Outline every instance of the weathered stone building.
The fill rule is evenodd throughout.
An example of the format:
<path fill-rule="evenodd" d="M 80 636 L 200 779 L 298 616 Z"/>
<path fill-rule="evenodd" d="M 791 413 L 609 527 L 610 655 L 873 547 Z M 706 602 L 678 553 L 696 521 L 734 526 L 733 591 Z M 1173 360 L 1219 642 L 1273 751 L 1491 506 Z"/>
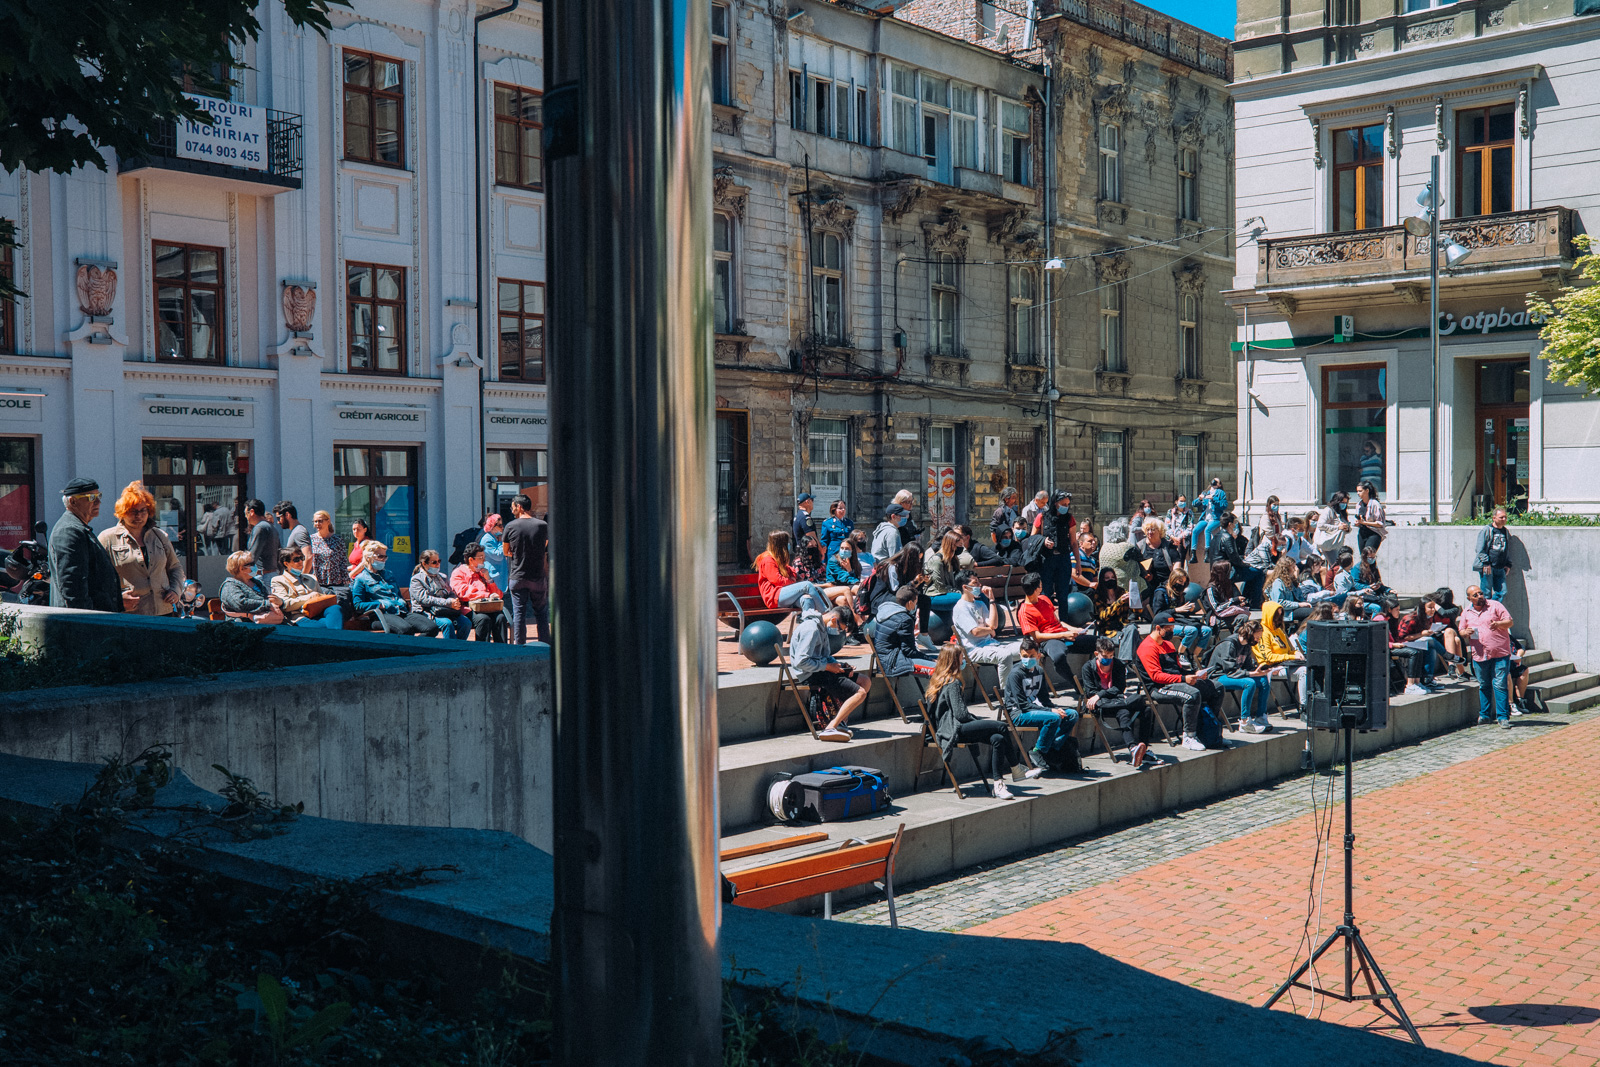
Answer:
<path fill-rule="evenodd" d="M 1102 520 L 1146 495 L 1163 500 L 1201 478 L 1232 471 L 1232 365 L 1224 353 L 1233 318 L 1214 293 L 1228 273 L 1232 194 L 1226 43 L 1160 17 L 1144 41 L 1084 24 L 1110 10 L 1094 6 L 1086 16 L 984 4 L 912 1 L 891 16 L 856 5 L 810 0 L 785 5 L 732 0 L 714 5 L 719 519 L 722 567 L 744 568 L 769 529 L 787 527 L 795 491 L 845 499 L 858 524 L 871 525 L 897 490 L 912 488 L 924 510 L 958 521 L 984 517 L 1007 483 L 1030 493 L 1053 479 Z M 1053 247 L 1044 227 L 1050 185 L 1057 189 Z M 1101 153 L 1106 136 L 1121 137 L 1120 147 Z"/>

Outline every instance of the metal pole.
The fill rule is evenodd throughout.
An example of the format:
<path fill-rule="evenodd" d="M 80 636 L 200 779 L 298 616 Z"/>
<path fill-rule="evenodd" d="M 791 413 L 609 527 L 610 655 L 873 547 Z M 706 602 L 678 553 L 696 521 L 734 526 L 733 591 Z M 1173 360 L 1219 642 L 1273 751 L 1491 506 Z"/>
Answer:
<path fill-rule="evenodd" d="M 711 179 L 708 0 L 545 0 L 545 138 L 549 191 L 553 581 L 556 734 L 554 772 L 555 907 L 553 920 L 555 1064 L 625 1067 L 715 1064 L 721 1062 L 717 765 L 713 603 L 714 578 L 712 305 L 709 292 Z"/>
<path fill-rule="evenodd" d="M 1056 477 L 1056 401 L 1049 396 L 1056 388 L 1054 338 L 1053 322 L 1056 311 L 1052 300 L 1054 271 L 1047 269 L 1040 272 L 1043 277 L 1044 315 L 1042 324 L 1044 335 L 1044 357 L 1046 361 L 1045 405 L 1047 438 L 1043 486 L 1059 489 Z M 1052 114 L 1054 89 L 1053 62 L 1047 59 L 1045 66 L 1045 102 L 1043 127 L 1045 151 L 1043 160 L 1045 195 L 1044 228 L 1045 258 L 1047 265 L 1054 257 L 1055 186 L 1054 147 L 1052 141 Z M 1016 487 L 1022 492 L 1029 492 L 1025 487 Z"/>
<path fill-rule="evenodd" d="M 1343 927 L 1353 931 L 1355 923 L 1353 909 L 1353 848 L 1354 844 L 1353 823 L 1353 728 L 1347 719 L 1344 725 L 1344 812 L 1345 820 L 1344 853 L 1345 906 Z M 1345 993 L 1347 997 L 1353 993 L 1353 947 L 1351 938 L 1345 937 L 1344 949 Z"/>
<path fill-rule="evenodd" d="M 1438 441 L 1439 365 L 1440 354 L 1438 249 L 1440 236 L 1439 220 L 1442 204 L 1439 182 L 1439 158 L 1437 154 L 1432 159 L 1431 168 L 1430 255 L 1429 276 L 1430 311 L 1429 327 L 1431 392 L 1429 418 L 1430 443 L 1429 478 L 1429 522 L 1439 522 L 1438 504 Z"/>

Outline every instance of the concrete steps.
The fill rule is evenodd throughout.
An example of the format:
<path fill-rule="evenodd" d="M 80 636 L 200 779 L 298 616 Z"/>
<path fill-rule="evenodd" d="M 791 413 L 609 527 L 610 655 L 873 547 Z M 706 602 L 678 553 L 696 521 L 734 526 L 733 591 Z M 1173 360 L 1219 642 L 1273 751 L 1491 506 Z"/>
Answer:
<path fill-rule="evenodd" d="M 1525 657 L 1524 662 L 1528 669 L 1528 679 L 1530 684 L 1552 681 L 1571 674 L 1576 670 L 1575 665 L 1569 662 L 1548 660 L 1538 664 L 1528 664 Z"/>
<path fill-rule="evenodd" d="M 1552 713 L 1571 713 L 1587 709 L 1600 703 L 1600 686 L 1570 693 L 1556 698 L 1547 698 L 1548 707 Z"/>
<path fill-rule="evenodd" d="M 1600 683 L 1600 674 L 1574 672 L 1569 664 L 1567 673 L 1542 681 L 1530 682 L 1530 688 L 1537 688 L 1542 692 L 1546 700 L 1589 689 Z"/>

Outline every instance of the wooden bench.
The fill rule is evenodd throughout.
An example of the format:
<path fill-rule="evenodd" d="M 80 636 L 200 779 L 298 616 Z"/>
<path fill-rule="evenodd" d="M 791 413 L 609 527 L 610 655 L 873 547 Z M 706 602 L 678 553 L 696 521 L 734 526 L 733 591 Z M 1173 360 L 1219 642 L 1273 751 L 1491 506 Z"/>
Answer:
<path fill-rule="evenodd" d="M 726 875 L 737 891 L 733 904 L 761 910 L 822 894 L 824 898 L 824 919 L 831 919 L 833 892 L 881 882 L 885 890 L 891 927 L 897 928 L 893 885 L 894 867 L 904 828 L 902 822 L 893 838 L 870 843 L 854 839 L 842 843 L 837 849 L 755 867 Z M 816 839 L 813 833 L 773 843 L 771 851 Z"/>
<path fill-rule="evenodd" d="M 791 608 L 768 608 L 762 599 L 756 573 L 736 575 L 724 575 L 718 577 L 716 600 L 718 619 L 736 627 L 738 633 L 742 633 L 749 622 L 766 620 L 777 624 L 793 613 Z"/>

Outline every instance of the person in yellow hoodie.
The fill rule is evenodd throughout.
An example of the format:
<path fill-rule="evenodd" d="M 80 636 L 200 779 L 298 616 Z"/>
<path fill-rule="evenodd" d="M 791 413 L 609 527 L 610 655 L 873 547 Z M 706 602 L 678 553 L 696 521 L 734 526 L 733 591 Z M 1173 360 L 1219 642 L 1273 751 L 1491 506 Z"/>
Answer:
<path fill-rule="evenodd" d="M 1264 667 L 1270 667 L 1269 680 L 1282 679 L 1296 696 L 1298 708 L 1304 709 L 1307 698 L 1307 669 L 1284 628 L 1284 614 L 1282 606 L 1269 600 L 1263 603 L 1262 629 L 1253 650 L 1257 663 Z"/>

